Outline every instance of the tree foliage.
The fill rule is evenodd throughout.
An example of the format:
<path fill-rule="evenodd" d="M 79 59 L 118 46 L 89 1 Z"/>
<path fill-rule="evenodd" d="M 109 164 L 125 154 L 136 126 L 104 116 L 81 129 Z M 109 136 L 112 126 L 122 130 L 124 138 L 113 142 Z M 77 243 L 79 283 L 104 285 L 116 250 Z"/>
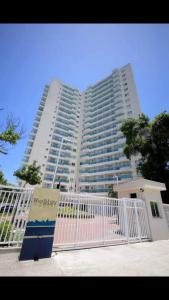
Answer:
<path fill-rule="evenodd" d="M 8 181 L 4 178 L 4 175 L 2 171 L 0 171 L 0 184 L 4 185 L 8 185 Z"/>
<path fill-rule="evenodd" d="M 24 181 L 25 181 L 25 186 L 27 182 L 28 184 L 33 185 L 40 184 L 42 182 L 40 170 L 40 166 L 38 166 L 37 167 L 36 162 L 35 160 L 32 164 L 24 166 L 23 167 L 19 169 L 14 172 L 14 176 L 15 176 Z"/>
<path fill-rule="evenodd" d="M 113 184 L 108 193 L 108 197 L 113 198 L 118 198 L 118 194 L 115 190 L 114 192 Z"/>
<path fill-rule="evenodd" d="M 23 126 L 20 125 L 20 121 L 15 119 L 14 118 L 12 115 L 9 115 L 6 120 L 6 122 L 4 126 L 0 126 L 2 127 L 0 134 L 0 153 L 5 154 L 7 154 L 9 149 L 8 146 L 11 145 L 16 145 L 17 142 L 22 138 L 25 131 L 23 127 Z"/>
<path fill-rule="evenodd" d="M 151 122 L 148 117 L 143 114 L 140 115 L 139 118 L 129 118 L 122 123 L 121 130 L 126 138 L 126 145 L 124 149 L 124 153 L 126 157 L 130 159 L 132 155 L 140 154 L 141 158 L 139 163 L 138 168 L 144 178 L 165 183 L 167 188 L 169 188 L 169 113 L 163 112 L 157 115 Z"/>

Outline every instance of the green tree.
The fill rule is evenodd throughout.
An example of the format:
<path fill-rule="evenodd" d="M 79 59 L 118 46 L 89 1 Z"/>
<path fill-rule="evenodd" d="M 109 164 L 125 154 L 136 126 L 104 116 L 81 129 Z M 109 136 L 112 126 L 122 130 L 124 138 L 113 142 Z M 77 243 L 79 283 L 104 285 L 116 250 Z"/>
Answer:
<path fill-rule="evenodd" d="M 8 185 L 8 183 L 6 179 L 5 180 L 4 175 L 2 171 L 0 171 L 0 184 L 4 185 Z"/>
<path fill-rule="evenodd" d="M 114 192 L 113 184 L 108 193 L 108 197 L 114 198 L 118 198 L 118 194 L 115 190 Z"/>
<path fill-rule="evenodd" d="M 9 115 L 6 120 L 6 124 L 1 128 L 0 137 L 0 153 L 5 154 L 7 154 L 9 150 L 8 146 L 11 145 L 16 145 L 17 142 L 22 138 L 25 131 L 23 128 L 24 127 L 20 125 L 20 121 L 15 119 L 14 118 L 12 115 Z"/>
<path fill-rule="evenodd" d="M 122 123 L 121 130 L 126 138 L 126 145 L 124 149 L 124 153 L 129 160 L 132 155 L 140 155 L 139 163 L 137 169 L 141 172 L 142 176 L 146 179 L 162 182 L 166 184 L 167 192 L 169 196 L 169 113 L 163 112 L 157 115 L 151 122 L 148 117 L 142 114 L 137 118 L 129 118 Z"/>
<path fill-rule="evenodd" d="M 25 181 L 24 187 L 28 182 L 31 186 L 32 185 L 40 184 L 42 182 L 40 170 L 40 166 L 37 166 L 35 160 L 32 164 L 24 166 L 21 168 L 15 171 L 13 175 L 24 181 Z"/>

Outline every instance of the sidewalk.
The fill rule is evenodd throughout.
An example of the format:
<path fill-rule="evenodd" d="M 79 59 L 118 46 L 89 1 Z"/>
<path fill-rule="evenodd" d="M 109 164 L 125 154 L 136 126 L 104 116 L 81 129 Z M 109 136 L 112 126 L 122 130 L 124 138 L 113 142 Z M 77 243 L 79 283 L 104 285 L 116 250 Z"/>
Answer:
<path fill-rule="evenodd" d="M 164 241 L 149 242 L 125 245 L 78 250 L 59 252 L 50 259 L 44 259 L 37 261 L 25 261 L 19 262 L 18 259 L 19 252 L 5 253 L 0 253 L 0 276 L 169 276 L 169 240 L 162 240 Z"/>

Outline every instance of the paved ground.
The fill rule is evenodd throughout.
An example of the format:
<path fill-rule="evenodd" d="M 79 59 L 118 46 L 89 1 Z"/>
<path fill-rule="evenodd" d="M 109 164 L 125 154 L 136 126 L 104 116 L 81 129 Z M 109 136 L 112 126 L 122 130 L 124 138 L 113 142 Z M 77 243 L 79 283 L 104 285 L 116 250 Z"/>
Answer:
<path fill-rule="evenodd" d="M 59 252 L 56 255 L 49 259 L 43 259 L 36 262 L 34 261 L 30 261 L 18 262 L 18 253 L 4 253 L 0 252 L 0 276 L 169 276 L 169 240 L 164 241 L 150 242 L 116 246 L 79 250 Z"/>
<path fill-rule="evenodd" d="M 74 243 L 75 239 L 79 242 L 89 241 L 94 240 L 102 240 L 106 238 L 110 240 L 114 239 L 116 235 L 116 233 L 120 228 L 121 227 L 117 224 L 113 224 L 112 221 L 112 217 L 109 217 L 95 216 L 95 218 L 87 219 L 80 219 L 62 218 L 58 218 L 56 222 L 56 226 L 57 230 L 55 230 L 54 243 L 54 245 L 58 245 L 64 243 Z M 122 237 L 122 234 L 119 234 L 119 237 L 117 234 L 117 238 Z M 77 229 L 78 226 L 78 231 Z"/>

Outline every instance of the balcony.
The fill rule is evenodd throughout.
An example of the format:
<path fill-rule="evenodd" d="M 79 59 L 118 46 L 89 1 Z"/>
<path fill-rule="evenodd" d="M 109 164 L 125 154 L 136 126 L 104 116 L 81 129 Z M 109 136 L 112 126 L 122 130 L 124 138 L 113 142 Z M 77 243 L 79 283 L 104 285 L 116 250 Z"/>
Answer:
<path fill-rule="evenodd" d="M 68 133 L 62 130 L 57 130 L 57 129 L 53 132 L 56 134 L 60 135 L 61 137 L 64 136 L 62 137 L 74 138 L 78 138 L 76 136 L 70 133 Z"/>
<path fill-rule="evenodd" d="M 87 105 L 89 106 L 90 104 L 89 110 L 85 112 L 87 113 L 89 111 L 94 112 L 98 105 L 102 104 L 106 101 L 109 100 L 109 101 L 111 100 L 116 101 L 114 100 L 120 97 L 121 99 L 122 95 L 121 93 L 116 94 L 118 93 L 109 93 L 107 96 L 107 94 L 96 102 L 95 100 L 96 105 L 93 107 L 93 104 L 95 103 L 92 102 Z"/>
<path fill-rule="evenodd" d="M 106 149 L 106 146 L 120 146 L 120 148 L 123 142 L 123 146 L 125 142 L 125 138 L 121 139 L 123 138 L 116 139 L 116 140 L 112 138 L 113 139 L 109 140 L 110 141 L 106 143 L 104 142 L 105 143 L 100 143 L 95 145 L 91 145 L 85 148 L 86 149 L 82 148 L 81 152 L 82 150 L 82 154 L 85 153 L 87 154 L 88 153 L 91 151 L 95 150 L 96 148 L 96 151 L 103 150 L 101 149 Z"/>
<path fill-rule="evenodd" d="M 60 104 L 58 110 L 66 114 L 71 115 L 75 115 L 73 112 L 67 109 L 63 108 L 62 104 L 61 106 Z"/>
<path fill-rule="evenodd" d="M 66 178 L 60 177 L 56 177 L 55 179 L 55 183 L 58 182 L 63 183 L 61 182 L 69 183 L 69 180 Z"/>
<path fill-rule="evenodd" d="M 101 126 L 97 127 L 97 130 L 95 130 L 89 129 L 84 131 L 83 136 L 83 137 L 86 136 L 90 136 L 94 137 L 93 136 L 95 137 L 96 135 L 101 133 L 102 131 L 102 133 L 106 131 L 111 130 L 115 128 L 116 128 L 116 122 L 112 122 L 114 123 L 113 126 L 111 121 L 110 123 L 106 124 L 106 126 L 99 125 Z M 117 131 L 116 132 L 117 134 Z"/>
<path fill-rule="evenodd" d="M 106 157 L 104 157 L 100 159 L 87 160 L 83 162 L 80 162 L 80 165 L 83 166 L 84 166 L 84 168 L 91 165 L 97 165 L 95 164 L 103 165 L 103 163 L 111 163 L 112 165 L 112 162 L 115 162 L 121 158 L 121 156 L 116 156 L 110 157 L 112 156 L 108 157 L 110 156 Z M 80 168 L 83 169 L 83 167 Z"/>
<path fill-rule="evenodd" d="M 63 112 L 60 110 L 59 109 L 58 116 L 58 117 L 62 117 L 67 120 L 70 120 L 76 123 L 77 121 L 76 122 L 76 117 L 73 117 L 66 114 L 63 113 L 65 112 Z"/>
<path fill-rule="evenodd" d="M 57 170 L 56 174 L 70 174 L 70 171 L 68 170 Z"/>
<path fill-rule="evenodd" d="M 112 91 L 110 92 L 103 93 L 100 97 L 97 97 L 91 98 L 91 104 L 90 102 L 91 109 L 95 109 L 95 107 L 96 107 L 101 103 L 102 103 L 107 100 L 109 99 L 113 99 L 114 95 L 114 94 Z M 94 102 L 93 99 L 96 98 L 96 99 Z"/>
<path fill-rule="evenodd" d="M 96 137 L 98 134 L 103 133 L 109 131 L 110 131 L 115 128 L 120 128 L 121 124 L 123 120 L 122 118 L 122 120 L 118 120 L 118 122 L 116 119 L 116 123 L 115 121 L 113 126 L 111 126 L 112 122 L 108 124 L 106 125 L 108 126 L 101 126 L 99 130 L 97 129 L 98 130 L 94 130 L 92 131 L 88 130 L 87 133 L 83 134 L 83 138 L 85 136 L 89 136 Z M 117 130 L 116 133 L 117 135 Z"/>
<path fill-rule="evenodd" d="M 80 179 L 79 182 L 82 183 L 92 183 L 90 184 L 102 182 L 103 183 L 104 181 L 104 184 L 111 182 L 114 183 L 112 182 L 116 183 L 116 181 L 114 177 L 103 177 L 105 178 L 101 178 L 85 179 Z M 131 179 L 132 177 L 132 175 L 130 174 L 120 174 L 122 175 L 118 175 L 118 179 L 119 181 L 123 179 Z"/>
<path fill-rule="evenodd" d="M 84 132 L 87 132 L 85 131 L 96 129 L 103 125 L 108 124 L 111 122 L 116 122 L 118 116 L 119 117 L 124 115 L 124 109 L 121 107 L 120 106 L 121 111 L 117 113 L 114 112 L 116 111 L 111 111 L 105 115 L 104 116 L 100 116 L 100 118 L 95 119 L 91 122 L 89 123 L 93 124 L 86 127 L 84 127 Z M 95 124 L 92 123 L 96 122 L 95 123 Z"/>
<path fill-rule="evenodd" d="M 66 131 L 67 132 L 72 131 L 70 132 L 74 132 L 76 130 L 71 127 L 66 126 L 59 123 L 55 123 L 55 128 L 58 128 Z"/>
<path fill-rule="evenodd" d="M 34 141 L 36 136 L 34 135 L 29 135 L 29 140 L 30 140 Z M 33 144 L 32 143 L 32 145 L 33 145 Z"/>
<path fill-rule="evenodd" d="M 126 167 L 114 166 L 116 167 L 107 168 L 103 168 L 96 170 L 91 170 L 93 171 L 87 170 L 89 171 L 83 170 L 85 171 L 80 171 L 81 179 L 84 176 L 91 176 L 89 175 L 93 176 L 94 174 L 99 175 L 105 175 L 112 174 L 112 172 L 120 172 L 124 171 L 127 172 L 131 171 L 131 166 Z"/>
<path fill-rule="evenodd" d="M 85 117 L 86 123 L 90 122 L 90 120 L 94 117 L 99 116 L 99 115 L 104 113 L 106 110 L 109 111 L 111 109 L 115 110 L 114 111 L 120 107 L 124 107 L 119 104 L 123 103 L 122 100 L 120 100 L 116 102 L 112 101 L 110 101 L 110 99 L 104 104 L 106 105 L 101 105 L 97 108 L 94 110 L 94 114 L 93 111 L 89 110 L 90 114 L 87 114 L 86 112 Z M 119 105 L 121 106 L 118 106 Z"/>
<path fill-rule="evenodd" d="M 77 107 L 69 104 L 65 103 L 66 102 L 61 99 L 63 98 L 60 98 L 60 102 L 59 100 L 60 105 L 68 109 L 70 109 L 70 110 L 75 112 L 77 109 Z"/>
<path fill-rule="evenodd" d="M 86 160 L 91 158 L 95 156 L 97 156 L 98 159 L 101 158 L 107 157 L 111 155 L 115 155 L 113 154 L 119 155 L 123 153 L 123 150 L 119 149 L 115 151 L 113 151 L 100 153 L 96 155 L 97 154 L 87 155 L 81 156 L 80 159 L 81 162 L 86 161 Z"/>
<path fill-rule="evenodd" d="M 120 131 L 119 131 L 110 129 L 109 132 L 107 129 L 106 133 L 103 133 L 94 138 L 82 139 L 82 146 L 87 145 L 91 145 L 97 142 L 97 141 L 104 140 L 111 137 L 112 139 L 115 134 L 117 137 L 122 134 L 121 133 Z"/>
<path fill-rule="evenodd" d="M 114 152 L 120 149 L 121 148 L 119 144 L 119 147 L 115 146 L 113 147 L 109 147 L 107 148 L 103 147 L 102 149 L 93 151 L 89 151 L 88 153 L 82 153 L 80 157 L 82 158 L 85 157 L 90 157 L 95 156 L 101 154 L 105 154 Z"/>
<path fill-rule="evenodd" d="M 65 125 L 65 124 L 73 127 L 70 128 L 75 129 L 77 125 L 75 122 L 70 122 L 70 119 L 69 121 L 64 119 L 62 119 L 58 116 L 59 117 L 55 120 L 57 121 Z"/>

